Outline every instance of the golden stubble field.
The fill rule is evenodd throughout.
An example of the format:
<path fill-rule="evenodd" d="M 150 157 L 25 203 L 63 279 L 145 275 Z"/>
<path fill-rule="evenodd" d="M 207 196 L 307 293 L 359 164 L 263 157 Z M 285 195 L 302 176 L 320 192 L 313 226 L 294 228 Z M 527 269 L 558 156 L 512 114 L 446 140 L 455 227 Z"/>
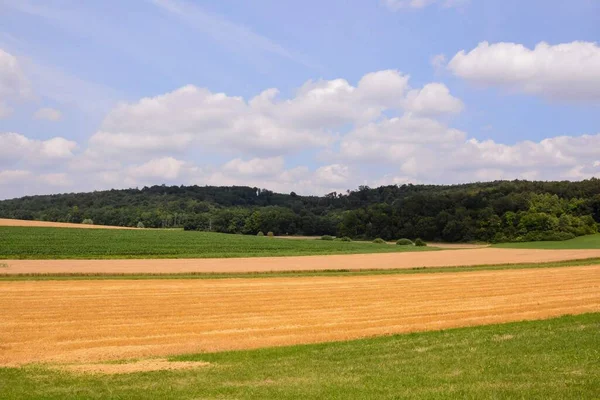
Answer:
<path fill-rule="evenodd" d="M 93 274 L 152 273 L 162 274 L 195 272 L 202 273 L 267 272 L 276 271 L 356 270 L 375 269 L 406 269 L 422 267 L 440 267 L 532 263 L 553 262 L 600 257 L 600 249 L 555 250 L 486 248 L 420 252 L 311 256 L 198 259 L 134 259 L 112 260 L 0 260 L 6 266 L 0 269 L 0 274 L 20 274 L 37 273 L 48 274 L 71 273 Z"/>
<path fill-rule="evenodd" d="M 79 363 L 208 351 L 252 348 L 351 339 L 379 335 L 542 318 L 571 314 L 600 311 L 600 266 L 575 267 L 403 275 L 203 280 L 133 280 L 0 282 L 0 365 L 17 365 L 34 362 Z"/>

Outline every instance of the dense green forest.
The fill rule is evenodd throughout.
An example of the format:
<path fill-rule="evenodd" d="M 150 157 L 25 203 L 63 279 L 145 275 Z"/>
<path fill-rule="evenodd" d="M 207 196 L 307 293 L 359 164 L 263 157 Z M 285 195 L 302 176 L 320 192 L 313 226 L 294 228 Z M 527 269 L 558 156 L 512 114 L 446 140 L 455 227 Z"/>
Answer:
<path fill-rule="evenodd" d="M 182 227 L 186 229 L 231 233 L 254 234 L 271 231 L 278 235 L 333 235 L 368 239 L 379 237 L 387 240 L 419 237 L 426 240 L 506 242 L 511 241 L 562 240 L 597 232 L 600 219 L 600 180 L 596 178 L 579 182 L 552 182 L 502 181 L 456 185 L 396 185 L 373 188 L 362 186 L 356 190 L 319 196 L 301 196 L 294 193 L 282 194 L 263 189 L 247 187 L 155 186 L 133 189 L 36 196 L 0 201 L 0 217 L 65 222 L 82 222 L 88 218 L 96 224 L 154 227 Z"/>

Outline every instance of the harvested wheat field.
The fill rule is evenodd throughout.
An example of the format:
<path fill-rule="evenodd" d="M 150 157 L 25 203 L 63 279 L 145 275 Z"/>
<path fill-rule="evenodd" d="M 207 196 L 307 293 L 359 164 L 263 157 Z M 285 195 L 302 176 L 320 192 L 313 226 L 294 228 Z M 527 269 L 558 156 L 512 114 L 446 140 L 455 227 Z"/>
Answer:
<path fill-rule="evenodd" d="M 48 274 L 71 273 L 177 273 L 198 272 L 211 273 L 289 271 L 385 269 L 405 269 L 421 267 L 443 267 L 553 262 L 600 257 L 600 250 L 550 250 L 483 248 L 481 249 L 465 249 L 430 252 L 419 252 L 315 256 L 269 257 L 205 259 L 136 259 L 114 260 L 0 260 L 5 266 L 0 269 L 0 274 L 22 274 L 39 273 Z"/>
<path fill-rule="evenodd" d="M 0 226 L 23 227 L 47 227 L 70 228 L 84 228 L 91 229 L 89 228 L 104 229 L 137 229 L 139 228 L 124 227 L 114 226 L 100 225 L 86 224 L 70 223 L 54 222 L 42 221 L 26 220 L 10 219 L 0 218 Z"/>
<path fill-rule="evenodd" d="M 600 311 L 600 266 L 432 274 L 375 276 L 205 280 L 91 281 L 46 281 L 0 282 L 0 365 L 14 365 L 36 362 L 82 363 L 130 358 L 342 340 L 387 334 L 534 319 L 570 314 Z"/>

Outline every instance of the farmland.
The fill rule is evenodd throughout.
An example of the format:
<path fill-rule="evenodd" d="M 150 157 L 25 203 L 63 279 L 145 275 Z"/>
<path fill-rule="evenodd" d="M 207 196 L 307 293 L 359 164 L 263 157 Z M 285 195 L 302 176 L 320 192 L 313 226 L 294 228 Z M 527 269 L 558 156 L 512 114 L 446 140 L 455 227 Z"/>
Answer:
<path fill-rule="evenodd" d="M 512 243 L 495 244 L 494 247 L 501 248 L 537 249 L 600 249 L 600 234 L 596 234 L 594 235 L 587 235 L 564 241 L 542 241 L 534 242 Z"/>
<path fill-rule="evenodd" d="M 279 240 L 272 238 L 170 230 L 118 230 L 35 227 L 0 227 L 0 382 L 0 398 L 258 398 L 297 398 L 301 397 L 354 398 L 419 398 L 462 397 L 595 398 L 598 391 L 598 329 L 600 325 L 600 248 L 535 249 L 479 247 L 456 249 L 418 248 L 374 243 L 309 240 Z"/>
<path fill-rule="evenodd" d="M 600 397 L 600 365 L 598 361 L 598 331 L 600 327 L 600 313 L 545 320 L 381 337 L 352 341 L 229 352 L 192 354 L 173 357 L 171 361 L 209 363 L 195 369 L 119 374 L 115 375 L 70 373 L 44 366 L 30 366 L 22 368 L 0 368 L 0 397 L 4 399 L 62 399 L 67 398 L 130 399 L 265 398 L 291 399 L 304 398 L 396 398 L 419 399 L 462 398 L 595 399 Z"/>
<path fill-rule="evenodd" d="M 1 260 L 5 265 L 0 271 L 1 275 L 16 274 L 153 274 L 208 273 L 230 273 L 324 271 L 392 270 L 439 267 L 462 267 L 467 266 L 556 262 L 600 258 L 600 249 L 566 250 L 536 250 L 481 248 L 419 252 L 389 252 L 385 254 L 364 254 L 324 255 L 293 257 L 209 258 L 171 259 L 99 259 L 95 260 L 77 259 L 63 259 L 62 253 L 58 253 L 55 260 L 9 259 Z M 366 249 L 376 246 L 393 249 L 403 246 L 364 244 Z M 284 241 L 286 242 L 322 242 L 314 240 L 307 241 Z M 272 240 L 279 243 L 285 240 Z"/>
<path fill-rule="evenodd" d="M 315 240 L 276 240 L 272 238 L 202 232 L 189 232 L 178 230 L 127 230 L 81 229 L 38 227 L 0 227 L 0 259 L 74 259 L 181 258 L 215 258 L 343 254 L 404 252 L 409 251 L 431 251 L 436 249 L 428 247 L 398 246 L 360 242 L 327 241 Z"/>
<path fill-rule="evenodd" d="M 450 273 L 345 277 L 301 277 L 262 279 L 104 281 L 48 281 L 0 282 L 0 319 L 4 327 L 0 334 L 3 350 L 0 356 L 0 364 L 15 364 L 38 362 L 82 362 L 261 347 L 361 338 L 369 336 L 552 317 L 570 313 L 600 312 L 600 265 L 563 268 L 523 269 Z"/>

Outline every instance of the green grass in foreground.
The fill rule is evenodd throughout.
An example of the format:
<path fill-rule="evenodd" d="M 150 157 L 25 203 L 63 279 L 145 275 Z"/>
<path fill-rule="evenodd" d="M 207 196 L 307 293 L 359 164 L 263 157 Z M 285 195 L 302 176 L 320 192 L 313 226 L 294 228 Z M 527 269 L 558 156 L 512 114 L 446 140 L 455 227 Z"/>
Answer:
<path fill-rule="evenodd" d="M 333 241 L 309 240 L 287 240 L 262 237 L 201 232 L 191 232 L 172 230 L 125 230 L 19 227 L 0 227 L 0 259 L 108 259 L 141 258 L 214 258 L 315 255 L 399 252 L 406 251 L 429 251 L 437 249 L 426 247 L 393 246 L 385 244 Z"/>
<path fill-rule="evenodd" d="M 315 277 L 325 277 L 377 275 L 394 275 L 403 274 L 463 272 L 493 270 L 566 267 L 600 265 L 600 258 L 588 258 L 584 259 L 553 262 L 522 264 L 506 264 L 450 267 L 418 267 L 407 269 L 375 269 L 341 270 L 287 271 L 265 272 L 219 273 L 142 273 L 42 273 L 8 274 L 0 272 L 0 281 L 28 281 L 51 280 L 134 280 L 157 279 L 221 279 L 246 278 Z"/>
<path fill-rule="evenodd" d="M 587 235 L 564 241 L 546 241 L 534 242 L 512 243 L 508 243 L 494 244 L 493 247 L 504 248 L 538 249 L 600 249 L 600 234 L 595 234 L 593 235 Z"/>
<path fill-rule="evenodd" d="M 255 350 L 179 356 L 171 360 L 206 361 L 212 365 L 193 370 L 161 371 L 108 376 L 77 374 L 47 369 L 42 366 L 29 366 L 21 368 L 0 368 L 0 399 L 208 399 L 225 398 L 248 399 L 444 399 L 452 398 L 495 399 L 600 399 L 600 313 L 545 320 L 401 335 L 353 341 Z"/>

